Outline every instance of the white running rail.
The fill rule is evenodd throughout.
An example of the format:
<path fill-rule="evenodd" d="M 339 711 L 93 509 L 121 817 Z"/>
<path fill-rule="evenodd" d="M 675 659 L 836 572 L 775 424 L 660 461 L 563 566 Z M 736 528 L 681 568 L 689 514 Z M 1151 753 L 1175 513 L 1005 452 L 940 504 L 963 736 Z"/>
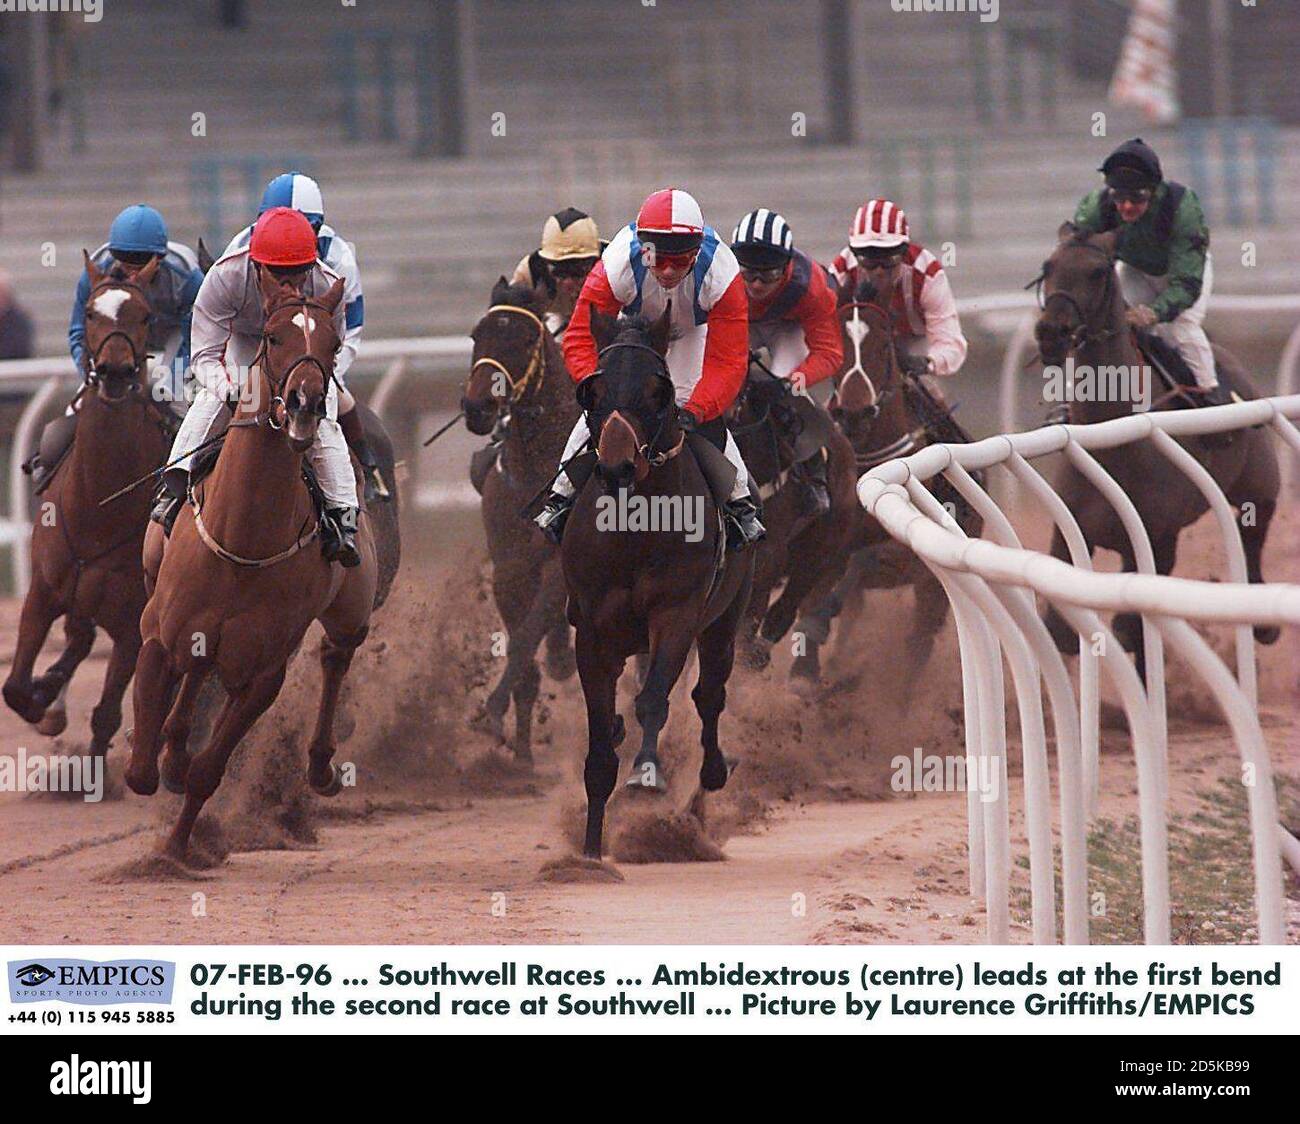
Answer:
<path fill-rule="evenodd" d="M 1159 945 L 1171 941 L 1166 811 L 1167 746 L 1163 649 L 1166 643 L 1204 683 L 1223 710 L 1242 761 L 1251 828 L 1259 941 L 1272 945 L 1285 942 L 1281 854 L 1300 869 L 1300 844 L 1279 826 L 1272 771 L 1258 716 L 1253 624 L 1300 624 L 1300 585 L 1246 583 L 1241 533 L 1223 492 L 1175 438 L 1266 425 L 1295 452 L 1300 453 L 1300 394 L 1196 410 L 1140 413 L 1089 426 L 1057 425 L 961 445 L 937 445 L 872 469 L 858 481 L 859 500 L 895 539 L 908 545 L 936 575 L 951 598 L 959 640 L 966 719 L 967 776 L 978 766 L 1006 779 L 1006 738 L 1002 660 L 1010 667 L 1019 715 L 1023 760 L 1025 826 L 1029 847 L 1033 939 L 1037 944 L 1057 941 L 1049 776 L 1042 698 L 1044 687 L 1051 705 L 1058 769 L 1065 943 L 1082 944 L 1089 940 L 1086 831 L 1099 789 L 1098 678 L 1103 668 L 1122 702 L 1132 736 L 1138 778 L 1145 940 Z M 1130 500 L 1090 452 L 1138 441 L 1150 441 L 1203 492 L 1218 523 L 1226 561 L 1221 584 L 1154 574 L 1150 541 Z M 1115 505 L 1133 544 L 1138 573 L 1094 573 L 1078 524 L 1056 492 L 1030 461 L 1060 451 Z M 989 943 L 1008 942 L 1010 853 L 1006 785 L 1000 783 L 996 800 L 986 802 L 968 785 L 971 892 L 986 902 Z M 1029 500 L 1041 505 L 1070 548 L 1071 564 L 1023 547 L 1009 519 L 970 473 L 998 466 L 1008 471 Z M 1124 611 L 1140 613 L 1144 623 L 1147 687 L 1098 614 Z M 970 539 L 924 484 L 941 473 L 983 517 L 987 539 Z M 1054 606 L 1079 636 L 1078 691 L 1038 612 L 1035 596 Z M 1236 674 L 1231 672 L 1189 622 L 1234 624 Z"/>

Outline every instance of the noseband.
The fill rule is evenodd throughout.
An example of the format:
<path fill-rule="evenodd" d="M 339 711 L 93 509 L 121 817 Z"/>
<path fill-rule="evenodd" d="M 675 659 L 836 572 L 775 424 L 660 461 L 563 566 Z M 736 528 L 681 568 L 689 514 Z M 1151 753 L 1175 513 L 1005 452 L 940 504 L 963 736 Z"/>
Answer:
<path fill-rule="evenodd" d="M 91 356 L 85 382 L 91 385 L 97 384 L 99 380 L 96 369 L 101 353 L 110 340 L 119 336 L 126 341 L 132 356 L 133 370 L 137 373 L 141 371 L 147 358 L 147 340 L 144 352 L 138 349 L 132 336 L 121 328 L 114 328 L 102 338 Z M 142 286 L 129 279 L 105 278 L 91 289 L 86 302 L 88 306 L 97 294 L 110 289 L 128 289 L 139 295 L 152 313 L 152 307 L 148 295 Z"/>

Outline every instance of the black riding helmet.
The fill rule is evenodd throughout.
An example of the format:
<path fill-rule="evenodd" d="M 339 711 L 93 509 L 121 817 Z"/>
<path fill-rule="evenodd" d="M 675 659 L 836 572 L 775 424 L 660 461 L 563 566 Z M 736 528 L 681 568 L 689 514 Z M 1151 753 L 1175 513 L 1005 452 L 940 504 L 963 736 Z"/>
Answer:
<path fill-rule="evenodd" d="M 742 268 L 761 270 L 780 268 L 786 265 L 793 255 L 793 238 L 791 229 L 783 216 L 766 208 L 759 208 L 745 215 L 736 226 L 732 237 L 731 248 Z"/>
<path fill-rule="evenodd" d="M 1129 190 L 1153 190 L 1164 179 L 1159 159 L 1153 149 L 1139 137 L 1123 143 L 1108 156 L 1099 169 L 1104 175 L 1107 186 L 1114 189 Z"/>

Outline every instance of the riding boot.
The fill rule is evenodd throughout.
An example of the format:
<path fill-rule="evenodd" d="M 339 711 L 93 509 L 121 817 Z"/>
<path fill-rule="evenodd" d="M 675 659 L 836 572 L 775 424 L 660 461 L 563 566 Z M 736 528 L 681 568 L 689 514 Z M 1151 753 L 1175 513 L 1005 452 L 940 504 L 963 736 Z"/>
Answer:
<path fill-rule="evenodd" d="M 338 561 L 345 569 L 360 565 L 362 558 L 355 541 L 358 511 L 354 506 L 326 507 L 322 521 L 322 554 L 328 562 Z"/>
<path fill-rule="evenodd" d="M 36 494 L 41 494 L 48 485 L 55 472 L 70 451 L 75 435 L 77 420 L 77 413 L 69 413 L 56 418 L 44 427 L 36 450 L 22 466 L 23 472 L 33 477 L 33 489 Z"/>
<path fill-rule="evenodd" d="M 831 506 L 827 475 L 827 458 L 824 450 L 820 450 L 811 457 L 795 466 L 795 474 L 801 486 L 799 496 L 799 518 L 817 518 L 829 513 Z"/>
<path fill-rule="evenodd" d="M 760 509 L 749 496 L 728 501 L 724 508 L 727 530 L 727 544 L 730 549 L 738 550 L 762 540 L 766 537 L 766 531 L 760 519 Z"/>
<path fill-rule="evenodd" d="M 575 496 L 566 496 L 552 491 L 545 505 L 534 519 L 535 524 L 539 527 L 547 540 L 558 546 L 561 541 L 564 528 L 574 503 Z"/>
<path fill-rule="evenodd" d="M 1070 420 L 1070 407 L 1068 403 L 1057 403 L 1050 407 L 1045 417 L 1044 426 L 1063 424 L 1069 424 Z"/>
<path fill-rule="evenodd" d="M 164 528 L 165 536 L 169 537 L 177 517 L 185 501 L 188 489 L 188 473 L 183 469 L 173 467 L 165 472 L 155 495 L 155 505 L 151 512 L 150 519 Z"/>
<path fill-rule="evenodd" d="M 391 495 L 382 477 L 377 460 L 365 435 L 364 425 L 358 410 L 355 408 L 339 416 L 338 421 L 348 446 L 357 457 L 363 469 L 364 496 L 367 504 L 391 499 Z"/>

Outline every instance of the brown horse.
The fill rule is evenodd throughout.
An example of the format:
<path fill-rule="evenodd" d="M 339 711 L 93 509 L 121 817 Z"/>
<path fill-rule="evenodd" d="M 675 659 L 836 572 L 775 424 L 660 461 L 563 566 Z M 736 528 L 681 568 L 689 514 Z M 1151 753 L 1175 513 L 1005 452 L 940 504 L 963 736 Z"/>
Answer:
<path fill-rule="evenodd" d="M 1042 269 L 1043 310 L 1035 329 L 1043 362 L 1060 367 L 1071 354 L 1078 367 L 1150 373 L 1125 320 L 1126 306 L 1114 271 L 1118 230 L 1093 235 L 1066 222 L 1058 232 L 1060 241 Z M 1208 510 L 1207 502 L 1192 481 L 1147 440 L 1092 453 L 1132 500 L 1150 537 L 1156 571 L 1166 575 L 1174 569 L 1179 533 Z M 1208 470 L 1233 506 L 1253 505 L 1253 519 L 1239 519 L 1250 582 L 1262 582 L 1261 557 L 1279 492 L 1279 467 L 1271 436 L 1264 428 L 1239 431 L 1228 445 L 1190 437 L 1179 442 Z M 1055 487 L 1075 517 L 1091 551 L 1099 547 L 1118 552 L 1127 572 L 1137 568 L 1133 548 L 1115 509 L 1069 461 L 1063 461 Z M 1113 393 L 1108 401 L 1072 401 L 1069 421 L 1083 425 L 1133 413 L 1134 397 Z M 1145 678 L 1145 660 L 1141 617 L 1130 613 L 1115 616 L 1115 632 Z M 1259 395 L 1234 355 L 1216 346 L 1214 352 L 1220 377 L 1244 400 Z M 1062 652 L 1077 651 L 1077 636 L 1053 610 L 1045 618 Z M 1068 561 L 1069 551 L 1059 530 L 1053 536 L 1051 554 Z M 1265 644 L 1278 638 L 1276 626 L 1256 626 L 1255 636 Z M 1169 397 L 1154 403 L 1154 409 L 1170 408 Z"/>
<path fill-rule="evenodd" d="M 105 629 L 114 643 L 100 700 L 92 713 L 90 753 L 103 757 L 121 723 L 121 701 L 133 673 L 140 644 L 138 623 L 146 598 L 140 551 L 149 515 L 149 495 L 137 490 L 101 507 L 101 501 L 159 464 L 168 449 L 174 423 L 165 404 L 154 401 L 149 389 L 146 350 L 151 310 L 146 292 L 159 266 L 157 259 L 134 271 L 119 265 L 103 273 L 84 255 L 91 289 L 85 312 L 89 367 L 77 399 L 75 441 L 41 497 L 31 541 L 32 579 L 21 613 L 17 651 L 2 693 L 9 707 L 47 733 L 58 734 L 67 723 L 61 700 L 74 671 L 91 650 L 98 626 Z M 33 680 L 33 667 L 54 620 L 64 615 L 67 648 L 45 674 Z"/>
<path fill-rule="evenodd" d="M 718 721 L 724 707 L 738 627 L 749 597 L 754 551 L 724 552 L 725 534 L 719 509 L 698 457 L 719 454 L 715 448 L 695 450 L 695 445 L 709 440 L 703 432 L 689 443 L 679 426 L 674 389 L 663 358 L 668 342 L 667 313 L 650 328 L 639 318 L 619 323 L 592 310 L 592 329 L 598 343 L 600 368 L 579 386 L 579 400 L 597 444 L 595 471 L 578 493 L 561 548 L 579 671 L 587 707 L 589 743 L 584 773 L 588 804 L 584 852 L 592 860 L 601 857 L 605 806 L 618 777 L 616 748 L 623 738 L 623 722 L 616 712 L 616 688 L 627 657 L 648 651 L 650 663 L 635 704 L 643 738 L 628 785 L 663 791 L 668 787 L 656 749 L 668 715 L 669 697 L 693 645 L 698 645 L 700 672 L 692 697 L 702 722 L 703 760 L 699 776 L 700 793 L 722 789 L 730 771 L 718 743 Z"/>
<path fill-rule="evenodd" d="M 907 386 L 898 358 L 892 315 L 868 280 L 855 291 L 841 290 L 839 311 L 845 358 L 830 411 L 854 451 L 857 477 L 887 460 L 912 454 L 934 439 L 916 407 L 918 392 Z M 937 579 L 909 548 L 893 540 L 874 518 L 863 511 L 857 534 L 848 548 L 854 552 L 847 573 L 834 594 L 804 614 L 798 626 L 807 650 L 793 663 L 792 674 L 816 681 L 820 675 L 820 646 L 829 638 L 830 623 L 847 604 L 859 611 L 864 590 L 912 586 L 915 597 L 911 628 L 903 642 L 904 682 L 911 681 L 924 667 L 948 615 L 948 599 Z M 945 482 L 939 479 L 932 487 L 970 536 L 978 536 L 983 522 Z"/>
<path fill-rule="evenodd" d="M 242 396 L 215 467 L 177 519 L 141 622 L 142 645 L 134 693 L 135 729 L 127 782 L 136 793 L 151 795 L 159 784 L 159 751 L 168 744 L 162 767 L 170 789 L 185 788 L 185 804 L 165 847 L 169 857 L 183 862 L 192 828 L 203 805 L 218 787 L 231 753 L 254 722 L 276 700 L 288 663 L 314 619 L 323 623 L 321 702 L 309 750 L 308 781 L 317 793 L 334 796 L 342 786 L 334 763 L 333 720 L 341 684 L 355 651 L 366 636 L 377 587 L 376 547 L 368 512 L 359 519 L 357 541 L 363 563 L 350 570 L 323 561 L 317 540 L 315 506 L 302 477 L 303 460 L 325 415 L 327 387 L 340 341 L 333 319 L 343 293 L 341 280 L 319 298 L 309 298 L 264 270 L 259 272 L 265 316 L 262 343 L 250 373 L 252 396 Z M 205 679 L 214 671 L 228 694 L 207 746 L 191 760 L 187 746 L 195 702 Z"/>
<path fill-rule="evenodd" d="M 460 403 L 469 431 L 478 434 L 489 434 L 503 415 L 509 419 L 498 457 L 482 485 L 482 514 L 493 571 L 493 596 L 508 634 L 506 663 L 499 681 L 488 696 L 477 724 L 504 742 L 504 717 L 513 696 L 515 707 L 514 755 L 522 763 L 531 763 L 532 715 L 541 680 L 534 657 L 541 640 L 547 638 L 547 669 L 557 680 L 571 677 L 574 668 L 569 626 L 565 613 L 565 589 L 558 551 L 522 512 L 551 479 L 578 414 L 573 387 L 558 344 L 541 319 L 550 295 L 500 279 L 491 294 L 491 306 L 471 333 L 474 345 L 471 371 Z"/>
<path fill-rule="evenodd" d="M 861 535 L 862 509 L 857 499 L 854 450 L 840 429 L 828 424 L 824 437 L 831 510 L 812 520 L 801 514 L 797 480 L 792 477 L 796 453 L 789 437 L 791 426 L 782 420 L 795 417 L 794 426 L 806 424 L 797 400 L 783 381 L 761 372 L 750 376 L 735 409 L 733 433 L 750 474 L 759 485 L 768 537 L 757 546 L 753 584 L 741 646 L 742 660 L 750 667 L 761 670 L 770 664 L 771 647 L 787 635 L 801 606 L 811 598 L 818 599 L 829 595 L 845 571 L 851 544 Z M 768 606 L 774 587 L 784 580 L 784 587 L 775 602 Z"/>

